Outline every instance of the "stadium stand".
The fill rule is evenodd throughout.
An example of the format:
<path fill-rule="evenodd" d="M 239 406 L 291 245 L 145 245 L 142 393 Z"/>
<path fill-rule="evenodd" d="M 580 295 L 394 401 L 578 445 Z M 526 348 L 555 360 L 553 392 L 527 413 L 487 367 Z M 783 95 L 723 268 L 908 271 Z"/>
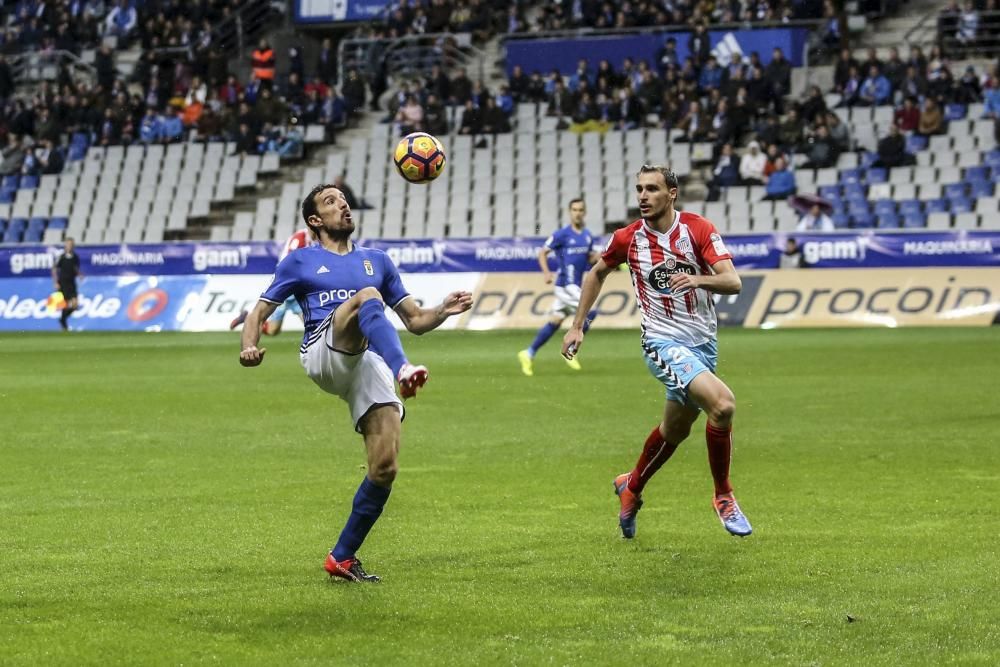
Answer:
<path fill-rule="evenodd" d="M 300 198 L 317 182 L 343 176 L 372 207 L 354 210 L 364 237 L 511 236 L 546 234 L 559 224 L 566 200 L 583 194 L 592 218 L 613 227 L 632 217 L 631 169 L 651 159 L 670 163 L 684 183 L 684 207 L 704 213 L 730 233 L 794 229 L 799 215 L 785 201 L 768 199 L 762 181 L 727 183 L 703 195 L 723 146 L 732 145 L 737 161 L 752 138 L 768 156 L 766 175 L 781 156 L 790 162 L 797 192 L 825 197 L 837 228 L 936 229 L 997 227 L 1000 155 L 995 138 L 1000 92 L 995 70 L 969 69 L 956 79 L 942 49 L 913 47 L 904 59 L 895 49 L 840 56 L 829 93 L 816 88 L 797 101 L 789 96 L 790 66 L 780 54 L 752 54 L 731 63 L 712 55 L 676 62 L 666 45 L 658 63 L 627 63 L 616 71 L 608 62 L 585 63 L 569 76 L 517 71 L 488 91 L 480 73 L 470 77 L 451 51 L 439 49 L 450 69 L 428 62 L 422 77 L 408 72 L 394 93 L 378 96 L 381 84 L 372 81 L 371 99 L 385 108 L 383 120 L 292 172 L 282 169 L 282 159 L 301 154 L 301 146 L 326 143 L 366 104 L 365 72 L 346 70 L 341 95 L 332 77 L 307 79 L 300 62 L 281 63 L 273 85 L 230 76 L 219 50 L 215 11 L 253 6 L 255 2 L 208 3 L 209 11 L 197 16 L 138 14 L 134 36 L 115 43 L 142 52 L 131 75 L 61 88 L 42 82 L 32 94 L 9 95 L 0 120 L 9 134 L 0 167 L 0 237 L 5 243 L 54 242 L 69 234 L 87 243 L 137 242 L 189 237 L 189 220 L 202 220 L 243 193 L 255 193 L 269 175 L 282 179 L 235 213 L 231 224 L 214 224 L 205 231 L 213 240 L 282 239 L 295 229 Z M 651 3 L 580 3 L 576 14 L 561 3 L 536 9 L 517 2 L 492 4 L 490 13 L 474 11 L 481 3 L 433 3 L 426 8 L 399 6 L 382 21 L 362 25 L 353 34 L 387 38 L 445 25 L 469 32 L 480 42 L 502 32 L 600 28 L 610 22 L 619 29 L 662 21 Z M 404 125 L 435 132 L 446 144 L 450 164 L 441 179 L 426 187 L 412 187 L 396 176 L 388 155 Z M 812 4 L 760 3 L 747 19 L 764 22 L 776 16 L 832 18 Z M 904 125 L 903 165 L 889 167 L 880 145 L 894 122 Z M 725 20 L 734 8 L 720 5 L 709 17 L 685 6 L 671 21 Z M 399 111 L 409 95 L 421 109 L 418 123 Z M 79 37 L 79 46 L 95 46 L 109 25 Z M 940 129 L 922 135 L 933 114 L 934 99 L 941 107 Z M 23 23 L 7 15 L 10 24 L 23 31 Z"/>

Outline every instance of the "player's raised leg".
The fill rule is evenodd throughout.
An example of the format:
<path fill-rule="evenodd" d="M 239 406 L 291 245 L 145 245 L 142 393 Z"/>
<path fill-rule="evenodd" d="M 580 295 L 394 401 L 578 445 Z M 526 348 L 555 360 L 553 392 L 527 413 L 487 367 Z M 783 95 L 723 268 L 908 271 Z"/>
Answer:
<path fill-rule="evenodd" d="M 401 418 L 397 404 L 374 406 L 362 419 L 359 425 L 364 437 L 367 452 L 368 472 L 355 494 L 351 514 L 335 546 L 327 557 L 325 568 L 330 575 L 357 582 L 378 582 L 380 577 L 365 572 L 356 554 L 381 514 L 388 499 L 398 468 L 397 460 L 400 442 Z"/>
<path fill-rule="evenodd" d="M 704 410 L 707 418 L 706 431 L 706 439 L 709 461 L 715 489 L 713 504 L 716 512 L 727 531 L 736 536 L 746 536 L 752 534 L 752 527 L 741 510 L 734 496 L 730 478 L 730 468 L 732 452 L 732 422 L 735 410 L 735 398 L 730 388 L 713 373 L 706 372 L 698 375 L 690 384 L 688 388 L 690 394 Z"/>
<path fill-rule="evenodd" d="M 631 472 L 620 474 L 614 481 L 615 489 L 620 501 L 619 523 L 624 537 L 629 539 L 635 536 L 636 528 L 636 516 L 642 505 L 641 493 L 652 476 L 666 463 L 690 432 L 691 426 L 698 417 L 697 409 L 668 399 L 664 413 L 664 420 L 654 428 L 647 438 L 635 466 Z"/>
<path fill-rule="evenodd" d="M 410 364 L 406 357 L 397 331 L 385 314 L 385 305 L 378 290 L 372 287 L 366 287 L 339 306 L 334 313 L 333 324 L 333 345 L 338 350 L 354 354 L 365 349 L 366 342 L 370 342 L 390 367 L 399 385 L 401 397 L 408 398 L 415 396 L 417 390 L 427 382 L 428 374 L 426 367 Z"/>

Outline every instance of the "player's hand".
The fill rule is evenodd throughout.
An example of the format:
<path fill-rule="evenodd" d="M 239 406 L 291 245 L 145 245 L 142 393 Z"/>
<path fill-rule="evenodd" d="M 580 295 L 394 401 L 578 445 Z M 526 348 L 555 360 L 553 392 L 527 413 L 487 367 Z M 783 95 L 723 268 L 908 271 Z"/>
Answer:
<path fill-rule="evenodd" d="M 672 292 L 682 292 L 689 289 L 694 289 L 699 287 L 700 277 L 684 273 L 676 273 L 671 275 L 668 281 L 668 284 Z"/>
<path fill-rule="evenodd" d="M 467 311 L 472 307 L 473 301 L 472 294 L 467 291 L 456 291 L 448 295 L 441 304 L 442 313 L 446 316 L 458 315 Z"/>
<path fill-rule="evenodd" d="M 582 330 L 572 326 L 567 332 L 564 337 L 562 349 L 562 354 L 566 359 L 571 360 L 574 358 L 583 342 L 584 334 Z"/>
<path fill-rule="evenodd" d="M 545 284 L 551 284 L 554 282 L 554 278 L 552 273 L 546 273 L 544 277 L 544 280 Z"/>
<path fill-rule="evenodd" d="M 240 364 L 245 367 L 254 367 L 260 365 L 262 362 L 267 348 L 261 348 L 259 349 L 255 346 L 250 346 L 241 351 L 240 356 Z"/>

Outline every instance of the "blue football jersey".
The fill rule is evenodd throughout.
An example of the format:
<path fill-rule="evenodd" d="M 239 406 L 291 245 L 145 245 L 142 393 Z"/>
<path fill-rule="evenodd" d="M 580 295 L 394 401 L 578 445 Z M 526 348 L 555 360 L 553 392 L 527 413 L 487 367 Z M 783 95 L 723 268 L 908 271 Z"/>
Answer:
<path fill-rule="evenodd" d="M 590 267 L 589 256 L 593 249 L 593 236 L 586 228 L 576 231 L 570 224 L 553 233 L 545 242 L 545 247 L 555 254 L 558 265 L 555 286 L 580 285 L 583 277 Z"/>
<path fill-rule="evenodd" d="M 383 251 L 367 248 L 353 244 L 351 252 L 339 256 L 317 244 L 291 253 L 278 264 L 272 283 L 261 296 L 261 300 L 281 305 L 289 296 L 294 296 L 302 310 L 305 331 L 302 346 L 303 350 L 322 335 L 317 330 L 326 318 L 341 304 L 366 287 L 376 287 L 387 306 L 394 308 L 409 295 L 403 285 L 397 269 Z"/>

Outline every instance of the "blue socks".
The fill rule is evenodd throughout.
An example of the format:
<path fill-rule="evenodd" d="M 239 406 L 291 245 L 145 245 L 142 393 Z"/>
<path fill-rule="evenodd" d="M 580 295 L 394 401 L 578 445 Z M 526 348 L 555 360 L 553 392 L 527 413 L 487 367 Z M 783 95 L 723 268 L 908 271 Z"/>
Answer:
<path fill-rule="evenodd" d="M 371 299 L 361 304 L 358 313 L 358 321 L 361 332 L 367 338 L 371 345 L 386 362 L 393 371 L 394 377 L 398 377 L 400 370 L 407 362 L 398 333 L 384 313 L 385 304 L 379 299 Z"/>
<path fill-rule="evenodd" d="M 594 319 L 596 319 L 598 312 L 595 308 L 588 313 L 582 329 L 585 334 L 591 326 Z"/>
<path fill-rule="evenodd" d="M 349 558 L 353 558 L 381 514 L 392 489 L 376 485 L 366 477 L 358 488 L 354 498 L 352 512 L 332 552 L 335 560 L 342 561 Z"/>
<path fill-rule="evenodd" d="M 552 336 L 559 329 L 559 325 L 553 324 L 548 322 L 540 328 L 534 340 L 529 347 L 529 353 L 533 357 L 537 352 Z"/>

